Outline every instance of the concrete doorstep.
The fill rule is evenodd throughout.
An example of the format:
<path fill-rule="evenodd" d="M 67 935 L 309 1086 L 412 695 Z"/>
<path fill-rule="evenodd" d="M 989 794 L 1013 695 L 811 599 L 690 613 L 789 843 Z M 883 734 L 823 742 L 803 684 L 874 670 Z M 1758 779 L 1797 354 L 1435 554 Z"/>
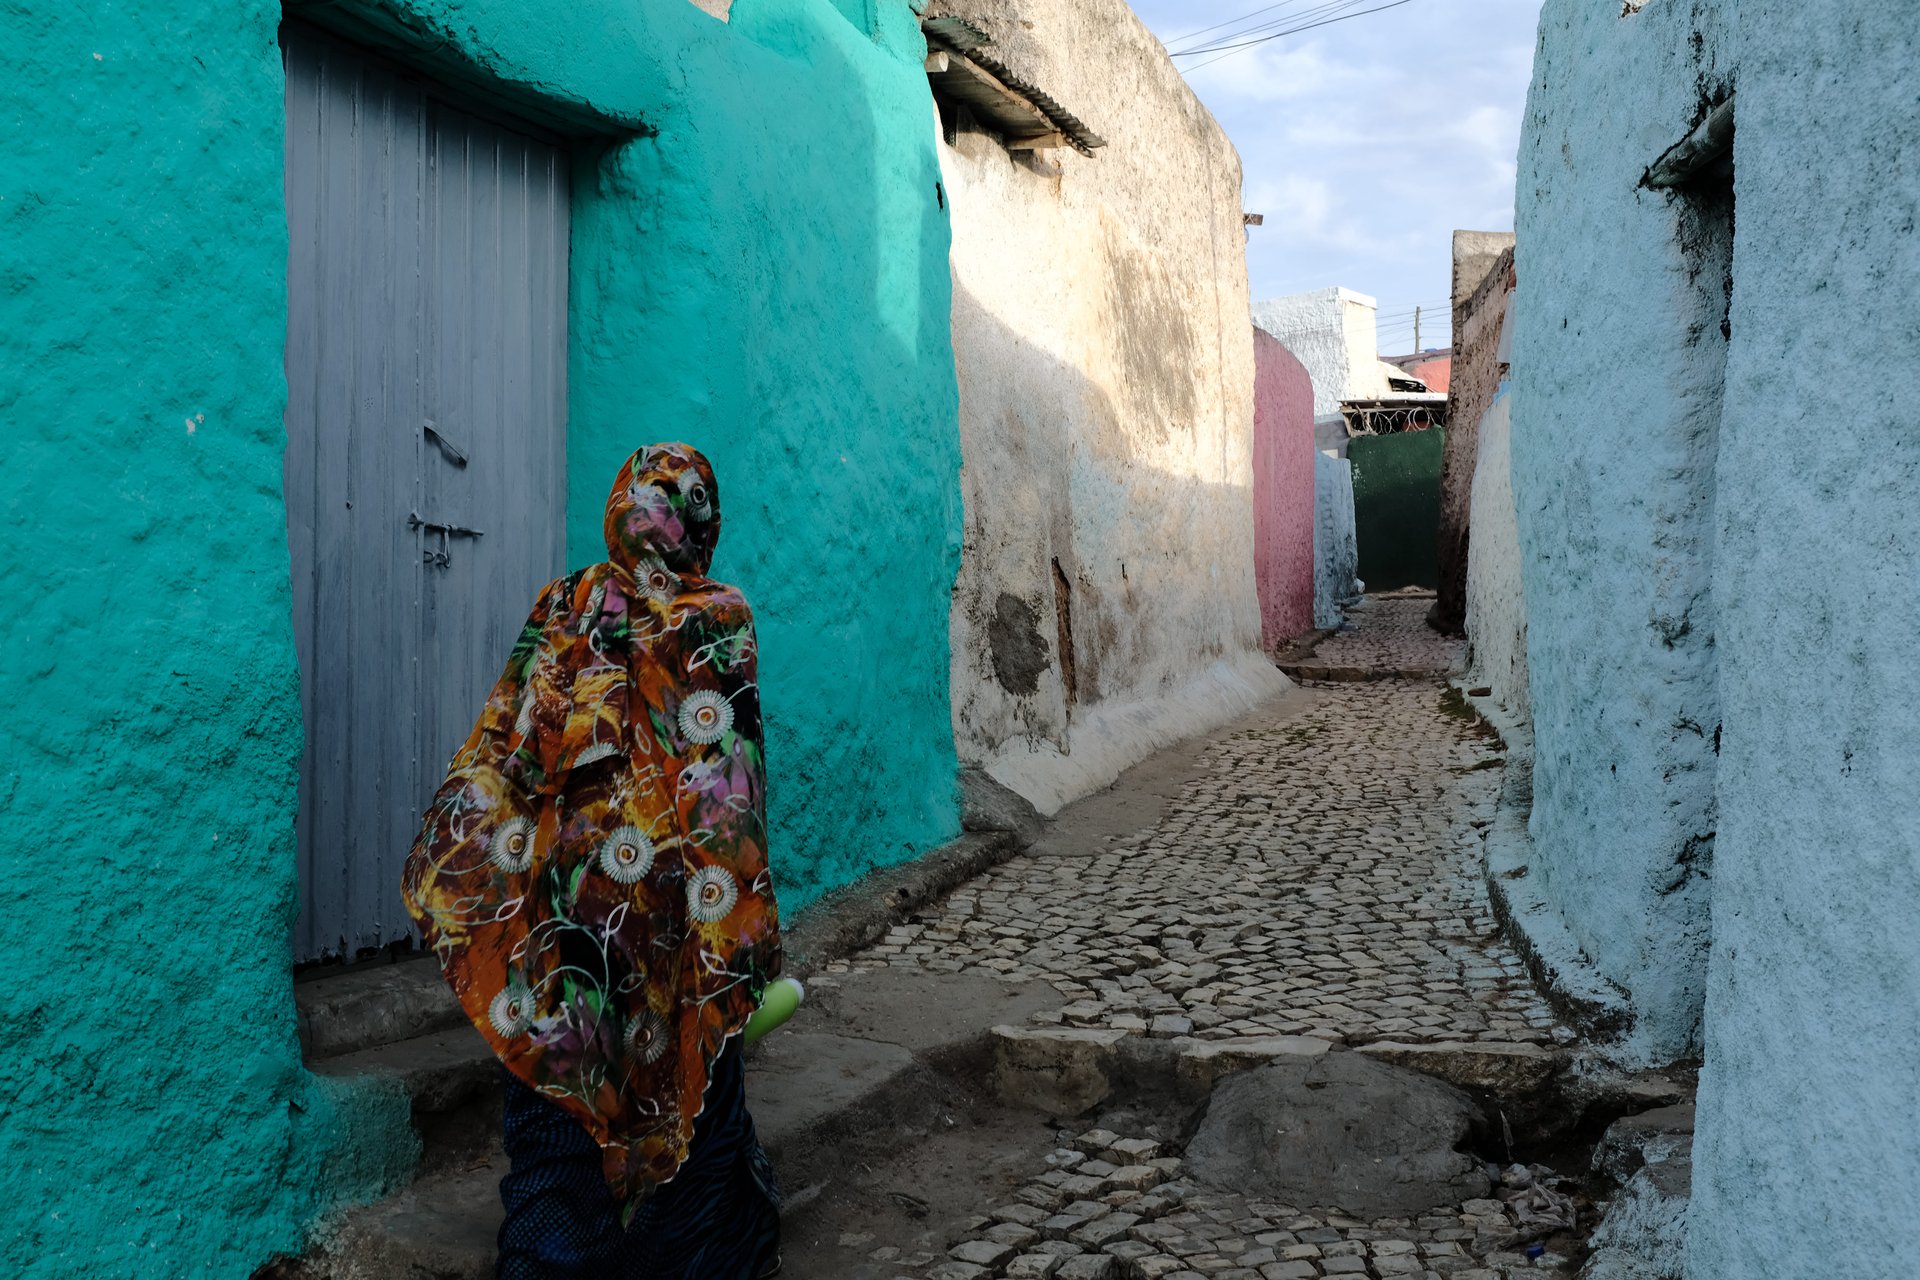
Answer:
<path fill-rule="evenodd" d="M 748 1054 L 748 1098 L 758 1131 L 786 1185 L 790 1204 L 819 1192 L 812 1174 L 839 1146 L 857 1138 L 871 1147 L 892 1135 L 907 1144 L 934 1122 L 956 1078 L 985 1078 L 992 1025 L 1023 1021 L 1058 998 L 1041 984 L 1011 984 L 988 976 L 899 971 L 818 981 L 796 1021 L 760 1042 Z M 462 1280 L 492 1276 L 501 1209 L 497 1185 L 508 1164 L 498 1142 L 499 1070 L 485 1041 L 468 1025 L 315 1060 L 311 1068 L 323 1074 L 383 1077 L 400 1081 L 414 1101 L 414 1123 L 424 1145 L 421 1174 L 411 1185 L 382 1201 L 348 1210 L 324 1226 L 308 1256 L 263 1268 L 262 1280 Z M 440 984 L 431 966 L 403 966 L 422 970 Z"/>
<path fill-rule="evenodd" d="M 501 1212 L 497 1183 L 508 1166 L 500 1144 L 500 1075 L 491 1050 L 466 1018 L 430 956 L 312 977 L 296 984 L 297 1021 L 309 1068 L 320 1075 L 391 1080 L 406 1090 L 423 1153 L 413 1183 L 384 1200 L 345 1211 L 322 1225 L 306 1257 L 268 1263 L 256 1280 L 458 1280 L 491 1276 Z M 788 1182 L 788 1204 L 807 1193 L 810 1158 L 856 1135 L 869 1142 L 891 1130 L 907 1141 L 948 1091 L 944 1079 L 958 1069 L 984 1076 L 989 1026 L 1024 1019 L 1058 1000 L 1050 989 L 964 974 L 879 973 L 843 987 L 841 979 L 820 979 L 796 1020 L 749 1050 L 748 1097 L 759 1135 Z M 810 975 L 815 964 L 859 951 L 923 906 L 1034 843 L 1045 823 L 1019 798 L 982 775 L 962 778 L 964 836 L 908 865 L 882 870 L 800 914 L 787 928 L 790 974 Z"/>
<path fill-rule="evenodd" d="M 1116 1096 L 1188 1109 L 1203 1104 L 1220 1077 L 1281 1061 L 1309 1062 L 1333 1049 L 1323 1038 L 1282 1036 L 1206 1041 L 1183 1037 L 1162 1039 L 1107 1029 L 1033 1028 L 1023 1024 L 1059 1000 L 1048 986 L 971 973 L 939 974 L 893 969 L 817 979 L 801 1015 L 750 1051 L 748 1097 L 757 1128 L 784 1182 L 790 1210 L 801 1208 L 832 1179 L 840 1149 L 857 1142 L 866 1154 L 916 1143 L 937 1125 L 956 1093 L 982 1084 L 997 1102 L 1058 1117 L 1082 1116 Z M 307 1257 L 262 1270 L 272 1280 L 477 1280 L 492 1275 L 501 1210 L 497 1183 L 507 1168 L 498 1133 L 498 1069 L 484 1041 L 468 1026 L 334 1055 L 312 1065 L 327 1074 L 384 1076 L 402 1082 L 414 1100 L 415 1122 L 426 1148 L 419 1179 L 386 1200 L 347 1211 L 329 1223 Z"/>

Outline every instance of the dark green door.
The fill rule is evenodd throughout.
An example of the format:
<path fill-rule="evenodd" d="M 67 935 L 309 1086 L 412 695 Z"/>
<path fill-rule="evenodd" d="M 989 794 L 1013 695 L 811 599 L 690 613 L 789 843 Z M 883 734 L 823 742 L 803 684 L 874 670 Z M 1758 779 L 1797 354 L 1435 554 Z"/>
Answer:
<path fill-rule="evenodd" d="M 1444 430 L 1436 428 L 1351 439 L 1348 452 L 1352 470 L 1359 574 L 1369 592 L 1411 587 L 1436 588 L 1441 466 L 1444 449 Z"/>

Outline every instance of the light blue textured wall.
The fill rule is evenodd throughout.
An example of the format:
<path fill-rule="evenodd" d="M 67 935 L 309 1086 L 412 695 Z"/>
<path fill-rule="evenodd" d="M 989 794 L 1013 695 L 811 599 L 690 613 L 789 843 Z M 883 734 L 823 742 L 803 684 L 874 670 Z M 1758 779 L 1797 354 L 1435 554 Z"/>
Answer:
<path fill-rule="evenodd" d="M 1920 32 L 1908 7 L 1792 2 L 1653 3 L 1623 18 L 1612 4 L 1549 0 L 1521 158 L 1513 448 L 1537 730 L 1535 856 L 1561 910 L 1637 1004 L 1644 1053 L 1674 1046 L 1705 972 L 1704 1047 L 1688 1244 L 1692 1280 L 1767 1280 L 1819 1276 L 1909 1277 L 1920 1238 L 1920 1057 L 1920 824 L 1912 780 L 1920 772 L 1919 529 L 1920 448 L 1895 370 L 1920 359 L 1915 296 L 1920 275 Z M 1730 340 L 1719 341 L 1720 246 L 1685 198 L 1636 188 L 1642 169 L 1701 116 L 1707 93 L 1737 87 Z M 1715 831 L 1713 861 L 1661 894 L 1678 842 L 1703 821 Z"/>
<path fill-rule="evenodd" d="M 1316 450 L 1314 457 L 1315 500 L 1314 517 L 1314 627 L 1322 629 L 1336 627 L 1341 620 L 1340 602 L 1351 594 L 1357 566 L 1353 489 L 1349 462 L 1343 458 L 1330 458 Z"/>
<path fill-rule="evenodd" d="M 1724 75 L 1710 47 L 1700 56 L 1687 39 L 1689 5 L 1660 3 L 1623 18 L 1618 4 L 1548 0 L 1520 150 L 1518 188 L 1511 462 L 1527 615 L 1527 654 L 1537 749 L 1532 820 L 1534 893 L 1556 907 L 1601 974 L 1630 994 L 1636 1024 L 1622 1056 L 1646 1064 L 1697 1053 L 1708 929 L 1708 879 L 1715 828 L 1714 751 L 1719 716 L 1713 666 L 1713 444 L 1718 424 L 1720 271 L 1703 269 L 1688 214 L 1666 196 L 1638 188 L 1643 169 L 1699 118 L 1703 88 Z"/>
<path fill-rule="evenodd" d="M 24 1277 L 247 1275 L 335 1200 L 369 1195 L 410 1169 L 414 1148 L 403 1095 L 318 1081 L 300 1066 L 289 977 L 299 716 L 282 497 L 285 295 L 280 4 L 253 0 L 82 4 L 0 5 L 0 116 L 10 137 L 0 211 L 0 399 L 8 417 L 0 482 L 10 747 L 0 769 L 0 808 L 15 836 L 0 856 L 0 1168 L 0 1272 Z M 620 456 L 642 442 L 686 437 L 717 459 L 729 517 L 716 571 L 744 585 L 761 615 L 778 874 L 789 907 L 873 864 L 905 859 L 957 830 L 947 692 L 946 610 L 958 554 L 958 445 L 944 217 L 918 26 L 903 0 L 739 0 L 725 25 L 680 0 L 578 0 L 560 8 L 519 0 L 369 0 L 315 11 L 363 13 L 440 70 L 498 94 L 506 83 L 559 118 L 646 121 L 657 133 L 580 154 L 575 163 L 570 539 L 575 563 L 600 558 L 600 505 Z"/>
<path fill-rule="evenodd" d="M 1715 593 L 1724 738 L 1719 769 L 1720 827 L 1713 882 L 1714 935 L 1690 1233 L 1690 1274 L 1697 1280 L 1770 1280 L 1803 1276 L 1912 1277 L 1920 1245 L 1920 680 L 1920 448 L 1907 389 L 1884 372 L 1920 366 L 1920 26 L 1911 5 L 1747 1 L 1725 38 L 1736 64 L 1738 204 L 1726 411 L 1721 433 Z"/>
<path fill-rule="evenodd" d="M 278 5 L 257 0 L 195 0 L 165 6 L 13 4 L 0 11 L 0 126 L 8 138 L 0 196 L 0 511 L 0 583 L 8 661 L 0 685 L 10 716 L 0 768 L 0 811 L 14 838 L 0 855 L 0 1050 L 0 1272 L 12 1277 L 244 1276 L 335 1197 L 371 1194 L 410 1169 L 415 1149 L 404 1095 L 321 1082 L 302 1069 L 296 1038 L 288 945 L 294 899 L 296 766 L 302 744 L 282 484 L 286 259 Z"/>

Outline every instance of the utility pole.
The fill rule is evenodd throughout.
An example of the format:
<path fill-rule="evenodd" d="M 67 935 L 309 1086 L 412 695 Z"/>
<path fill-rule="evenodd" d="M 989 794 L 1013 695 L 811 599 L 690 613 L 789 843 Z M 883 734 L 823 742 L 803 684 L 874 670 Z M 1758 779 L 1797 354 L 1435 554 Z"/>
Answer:
<path fill-rule="evenodd" d="M 1416 353 L 1422 350 L 1420 342 L 1421 308 L 1417 305 L 1414 310 L 1413 348 Z"/>

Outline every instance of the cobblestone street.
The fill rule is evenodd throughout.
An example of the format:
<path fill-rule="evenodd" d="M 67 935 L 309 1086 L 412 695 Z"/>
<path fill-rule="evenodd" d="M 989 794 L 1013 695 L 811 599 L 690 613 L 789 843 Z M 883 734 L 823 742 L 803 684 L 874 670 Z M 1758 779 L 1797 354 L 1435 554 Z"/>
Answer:
<path fill-rule="evenodd" d="M 1547 1042 L 1562 1035 L 1516 956 L 1496 939 L 1469 824 L 1488 810 L 1497 780 L 1498 744 L 1444 708 L 1439 681 L 1388 680 L 1325 686 L 1310 710 L 1274 726 L 1246 722 L 1207 745 L 1200 775 L 1156 825 L 1087 859 L 1024 854 L 950 896 L 942 911 L 894 930 L 880 946 L 829 971 L 854 971 L 876 965 L 916 965 L 941 973 L 985 968 L 1012 980 L 1043 979 L 1064 1001 L 1034 1021 L 1208 1039 L 1281 1034 L 1312 1035 L 1336 1042 L 1470 1040 Z M 1362 615 L 1390 624 L 1388 635 L 1340 635 L 1322 647 L 1344 662 L 1366 655 L 1444 668 L 1453 648 L 1417 622 L 1429 601 L 1413 598 Z"/>
<path fill-rule="evenodd" d="M 1189 778 L 1145 828 L 1070 854 L 1043 844 L 976 878 L 863 953 L 828 965 L 817 981 L 831 989 L 881 971 L 996 974 L 1010 985 L 1048 984 L 1060 1000 L 1030 1015 L 1029 1027 L 1097 1028 L 1189 1044 L 1300 1035 L 1350 1047 L 1379 1042 L 1563 1045 L 1573 1041 L 1534 990 L 1521 961 L 1497 936 L 1480 873 L 1477 828 L 1487 822 L 1499 777 L 1500 747 L 1437 678 L 1352 678 L 1308 685 L 1305 707 L 1250 717 L 1206 740 Z M 946 1252 L 877 1242 L 862 1273 L 948 1280 L 1051 1276 L 1064 1280 L 1303 1280 L 1322 1276 L 1495 1278 L 1559 1273 L 1567 1260 L 1547 1249 L 1525 1250 L 1531 1175 L 1515 1168 L 1493 1194 L 1411 1217 L 1360 1220 L 1322 1206 L 1283 1204 L 1202 1187 L 1187 1178 L 1170 1134 L 1153 1125 L 1140 1134 L 1060 1131 L 1057 1148 L 990 1211 L 947 1226 Z M 1425 597 L 1374 598 L 1355 610 L 1356 627 L 1324 640 L 1314 660 L 1346 669 L 1447 671 L 1458 659 L 1457 646 L 1424 627 Z"/>
<path fill-rule="evenodd" d="M 1368 596 L 1347 610 L 1349 623 L 1320 642 L 1313 655 L 1298 664 L 1307 681 L 1323 675 L 1349 679 L 1393 673 L 1430 678 L 1448 672 L 1460 658 L 1461 642 L 1442 637 L 1426 625 L 1426 616 L 1433 603 L 1431 594 Z"/>
<path fill-rule="evenodd" d="M 1181 1159 L 1161 1155 L 1159 1142 L 1096 1129 L 1073 1137 L 1003 1204 L 965 1224 L 967 1238 L 942 1259 L 882 1246 L 874 1259 L 908 1265 L 936 1280 L 974 1280 L 992 1275 L 1024 1280 L 1310 1280 L 1325 1277 L 1479 1280 L 1564 1274 L 1565 1257 L 1539 1249 L 1531 1259 L 1521 1241 L 1527 1234 L 1519 1203 L 1525 1194 L 1468 1200 L 1456 1208 L 1408 1218 L 1361 1219 L 1203 1189 L 1184 1177 Z"/>

